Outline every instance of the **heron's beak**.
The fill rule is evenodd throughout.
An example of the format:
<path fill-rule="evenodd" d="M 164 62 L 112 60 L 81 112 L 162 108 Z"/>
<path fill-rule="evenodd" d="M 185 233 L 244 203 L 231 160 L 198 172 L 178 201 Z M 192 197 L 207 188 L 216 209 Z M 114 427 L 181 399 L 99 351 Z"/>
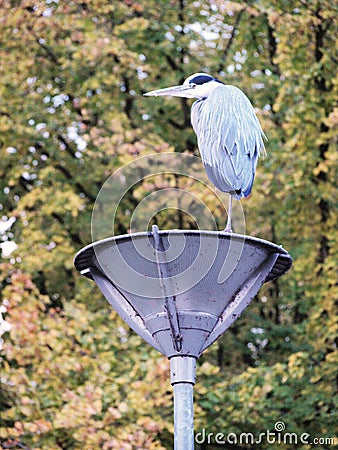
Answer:
<path fill-rule="evenodd" d="M 148 92 L 142 95 L 147 96 L 171 96 L 180 97 L 193 98 L 197 96 L 195 95 L 194 94 L 194 90 L 192 86 L 188 85 L 182 85 L 178 86 L 174 86 Z"/>

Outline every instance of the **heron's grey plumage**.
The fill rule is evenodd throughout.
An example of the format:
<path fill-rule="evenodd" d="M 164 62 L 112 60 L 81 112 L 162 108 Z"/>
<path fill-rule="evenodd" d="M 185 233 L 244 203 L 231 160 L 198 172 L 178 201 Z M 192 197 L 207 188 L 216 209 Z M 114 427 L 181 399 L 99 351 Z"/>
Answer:
<path fill-rule="evenodd" d="M 167 95 L 199 99 L 192 105 L 191 116 L 191 122 L 197 137 L 199 151 L 208 177 L 215 186 L 222 191 L 230 193 L 230 199 L 226 231 L 231 231 L 231 221 L 232 197 L 240 198 L 248 196 L 252 189 L 258 159 L 261 153 L 265 153 L 264 142 L 265 137 L 253 107 L 246 95 L 237 87 L 224 84 L 219 80 L 205 73 L 196 73 L 187 78 L 182 85 L 157 90 L 144 94 L 151 96 L 163 96 Z"/>
<path fill-rule="evenodd" d="M 198 140 L 198 145 L 207 174 L 214 185 L 222 191 L 231 193 L 239 198 L 250 194 L 254 178 L 258 158 L 261 152 L 264 152 L 263 132 L 249 100 L 241 90 L 234 86 L 220 84 L 210 94 L 207 98 L 198 100 L 193 104 L 191 112 L 191 121 Z"/>

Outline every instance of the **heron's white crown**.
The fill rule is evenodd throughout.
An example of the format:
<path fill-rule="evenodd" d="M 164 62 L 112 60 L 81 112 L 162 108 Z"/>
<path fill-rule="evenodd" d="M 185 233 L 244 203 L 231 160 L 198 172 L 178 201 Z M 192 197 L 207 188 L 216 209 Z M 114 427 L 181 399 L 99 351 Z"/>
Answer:
<path fill-rule="evenodd" d="M 206 73 L 195 73 L 187 78 L 184 82 L 182 86 L 190 86 L 189 93 L 189 97 L 204 98 L 208 97 L 213 90 L 218 87 L 223 83 L 212 76 Z"/>

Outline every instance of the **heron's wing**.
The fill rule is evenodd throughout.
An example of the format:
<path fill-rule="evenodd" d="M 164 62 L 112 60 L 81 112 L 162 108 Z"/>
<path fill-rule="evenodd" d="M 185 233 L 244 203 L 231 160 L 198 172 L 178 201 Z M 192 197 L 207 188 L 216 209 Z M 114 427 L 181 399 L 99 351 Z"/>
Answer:
<path fill-rule="evenodd" d="M 233 86 L 222 85 L 214 90 L 207 99 L 199 100 L 193 104 L 191 116 L 192 125 L 197 135 L 199 150 L 209 178 L 221 190 L 227 192 L 237 191 L 238 197 L 250 195 L 258 158 L 261 152 L 264 152 L 263 132 L 250 101 L 241 90 Z"/>

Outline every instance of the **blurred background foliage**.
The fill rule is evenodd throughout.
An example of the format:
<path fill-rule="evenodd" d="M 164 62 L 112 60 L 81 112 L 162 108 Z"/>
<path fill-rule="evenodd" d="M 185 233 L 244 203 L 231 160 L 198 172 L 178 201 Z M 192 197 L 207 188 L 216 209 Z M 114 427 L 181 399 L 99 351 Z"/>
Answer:
<path fill-rule="evenodd" d="M 336 422 L 337 320 L 337 89 L 337 4 L 329 0 L 185 1 L 29 0 L 0 2 L 0 120 L 1 296 L 2 330 L 12 328 L 2 336 L 0 402 L 0 448 L 49 449 L 171 449 L 173 441 L 172 393 L 166 360 L 128 329 L 104 300 L 93 283 L 79 276 L 73 268 L 73 257 L 80 248 L 91 242 L 91 214 L 95 199 L 107 178 L 117 169 L 141 156 L 171 152 L 199 155 L 190 122 L 190 100 L 150 99 L 141 96 L 146 91 L 180 83 L 193 72 L 205 71 L 241 88 L 251 98 L 268 139 L 268 157 L 260 162 L 252 196 L 243 202 L 248 233 L 284 245 L 294 258 L 293 270 L 280 280 L 267 284 L 232 328 L 199 359 L 195 400 L 195 430 L 216 433 L 265 432 L 282 420 L 288 432 L 309 433 L 312 437 L 333 437 Z M 130 215 L 144 196 L 171 185 L 199 193 L 209 203 L 221 230 L 227 217 L 204 188 L 170 175 L 143 180 L 125 196 L 118 213 L 115 233 L 127 233 L 130 228 Z M 191 216 L 171 209 L 154 218 L 162 229 L 197 227 Z M 232 448 L 257 448 L 239 443 Z M 201 449 L 217 448 L 203 443 Z M 259 448 L 272 448 L 265 441 Z"/>

